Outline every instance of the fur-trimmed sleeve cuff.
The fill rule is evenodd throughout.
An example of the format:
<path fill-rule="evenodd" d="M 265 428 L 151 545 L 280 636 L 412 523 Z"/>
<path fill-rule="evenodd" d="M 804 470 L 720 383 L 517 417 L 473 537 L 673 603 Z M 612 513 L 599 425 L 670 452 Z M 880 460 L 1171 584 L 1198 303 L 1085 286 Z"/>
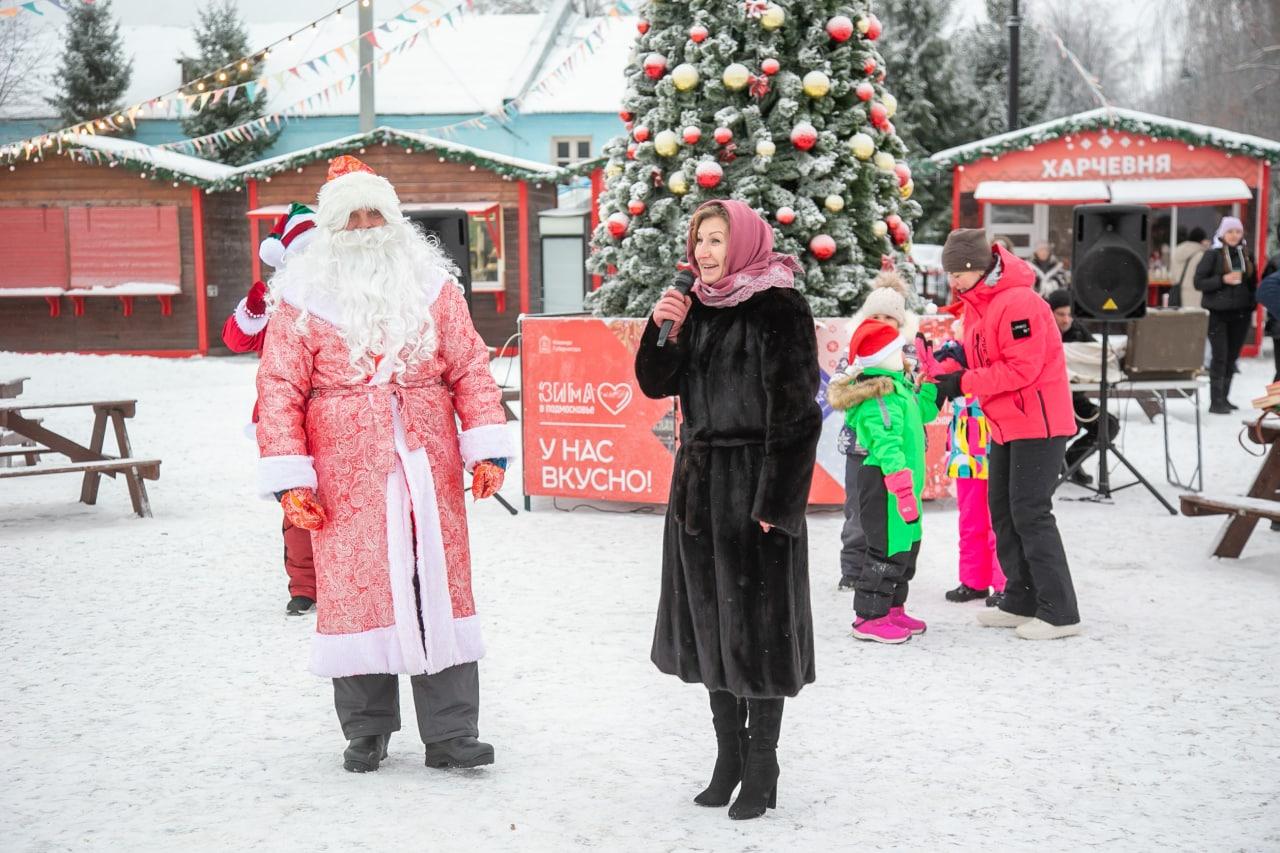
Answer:
<path fill-rule="evenodd" d="M 269 315 L 265 312 L 260 316 L 254 316 L 247 311 L 247 299 L 242 298 L 236 307 L 234 313 L 235 323 L 244 334 L 251 336 L 257 334 L 265 329 L 269 320 Z"/>
<path fill-rule="evenodd" d="M 518 453 L 518 438 L 508 423 L 478 426 L 461 432 L 459 436 L 459 445 L 463 461 L 467 470 L 471 470 L 475 464 L 486 459 L 497 458 L 514 458 Z"/>
<path fill-rule="evenodd" d="M 296 455 L 260 457 L 258 468 L 258 494 L 265 499 L 274 499 L 275 493 L 294 488 L 317 488 L 317 477 L 313 462 L 313 457 Z"/>

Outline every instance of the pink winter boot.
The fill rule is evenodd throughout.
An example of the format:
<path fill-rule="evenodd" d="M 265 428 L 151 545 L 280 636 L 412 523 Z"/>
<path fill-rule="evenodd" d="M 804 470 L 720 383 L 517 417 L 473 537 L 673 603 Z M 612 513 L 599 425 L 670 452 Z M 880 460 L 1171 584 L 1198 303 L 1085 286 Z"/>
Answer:
<path fill-rule="evenodd" d="M 912 631 L 893 620 L 891 615 L 873 619 L 857 618 L 852 625 L 852 636 L 858 639 L 888 644 L 897 644 L 905 642 L 911 638 Z"/>
<path fill-rule="evenodd" d="M 899 606 L 891 608 L 886 618 L 892 621 L 896 624 L 908 630 L 912 635 L 923 634 L 927 629 L 927 624 L 922 620 L 913 617 L 907 614 L 904 607 Z"/>

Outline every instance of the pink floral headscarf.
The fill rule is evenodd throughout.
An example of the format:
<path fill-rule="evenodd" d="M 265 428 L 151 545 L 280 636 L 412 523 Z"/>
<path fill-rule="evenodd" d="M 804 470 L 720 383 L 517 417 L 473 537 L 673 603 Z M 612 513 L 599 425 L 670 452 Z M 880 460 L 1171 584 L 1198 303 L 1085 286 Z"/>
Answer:
<path fill-rule="evenodd" d="M 717 308 L 736 306 L 757 293 L 773 287 L 794 288 L 794 274 L 804 269 L 794 256 L 773 251 L 773 230 L 746 202 L 725 199 L 706 202 L 698 207 L 695 213 L 710 205 L 720 205 L 728 213 L 729 236 L 724 265 L 725 274 L 712 284 L 706 284 L 698 277 L 692 291 L 704 305 Z M 695 273 L 699 272 L 694 253 L 696 235 L 691 226 L 687 239 L 687 258 Z"/>

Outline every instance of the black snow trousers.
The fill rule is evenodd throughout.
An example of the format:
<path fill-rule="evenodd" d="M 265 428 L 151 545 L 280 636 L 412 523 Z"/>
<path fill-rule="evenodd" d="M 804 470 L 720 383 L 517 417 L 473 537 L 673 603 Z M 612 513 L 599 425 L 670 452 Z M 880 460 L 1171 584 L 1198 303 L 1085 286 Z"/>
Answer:
<path fill-rule="evenodd" d="M 861 619 L 875 619 L 887 615 L 891 607 L 903 606 L 907 600 L 910 580 L 914 578 L 920 542 L 914 543 L 909 551 L 888 555 L 888 493 L 883 481 L 883 473 L 881 467 L 864 463 L 858 468 L 857 478 L 859 513 L 866 542 L 866 557 L 855 585 L 854 608 L 856 616 Z"/>
<path fill-rule="evenodd" d="M 998 606 L 1008 612 L 1024 616 L 1035 616 L 1053 625 L 1070 625 L 1079 621 L 1076 597 L 1065 552 L 1052 510 L 1052 497 L 1063 462 L 1067 437 L 1045 439 L 1021 439 L 1002 444 L 993 440 L 990 452 L 988 498 L 1000 565 L 1008 580 Z"/>

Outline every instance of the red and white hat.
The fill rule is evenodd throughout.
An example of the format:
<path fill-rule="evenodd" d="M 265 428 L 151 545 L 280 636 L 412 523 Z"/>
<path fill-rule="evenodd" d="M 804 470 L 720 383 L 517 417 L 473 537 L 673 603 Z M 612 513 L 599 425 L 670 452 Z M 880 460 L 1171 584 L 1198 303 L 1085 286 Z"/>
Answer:
<path fill-rule="evenodd" d="M 273 268 L 279 268 L 304 247 L 314 235 L 315 213 L 310 207 L 296 202 L 290 205 L 290 209 L 277 220 L 271 231 L 261 243 L 259 249 L 259 256 L 262 261 Z"/>
<path fill-rule="evenodd" d="M 855 330 L 850 342 L 849 355 L 849 362 L 852 367 L 864 368 L 878 365 L 902 349 L 906 341 L 893 326 L 879 320 L 864 320 Z"/>
<path fill-rule="evenodd" d="M 388 222 L 401 219 L 400 202 L 391 183 L 357 158 L 350 155 L 341 155 L 331 160 L 326 182 L 319 192 L 317 200 L 317 226 L 334 233 L 344 229 L 351 214 L 359 210 L 378 210 Z"/>

